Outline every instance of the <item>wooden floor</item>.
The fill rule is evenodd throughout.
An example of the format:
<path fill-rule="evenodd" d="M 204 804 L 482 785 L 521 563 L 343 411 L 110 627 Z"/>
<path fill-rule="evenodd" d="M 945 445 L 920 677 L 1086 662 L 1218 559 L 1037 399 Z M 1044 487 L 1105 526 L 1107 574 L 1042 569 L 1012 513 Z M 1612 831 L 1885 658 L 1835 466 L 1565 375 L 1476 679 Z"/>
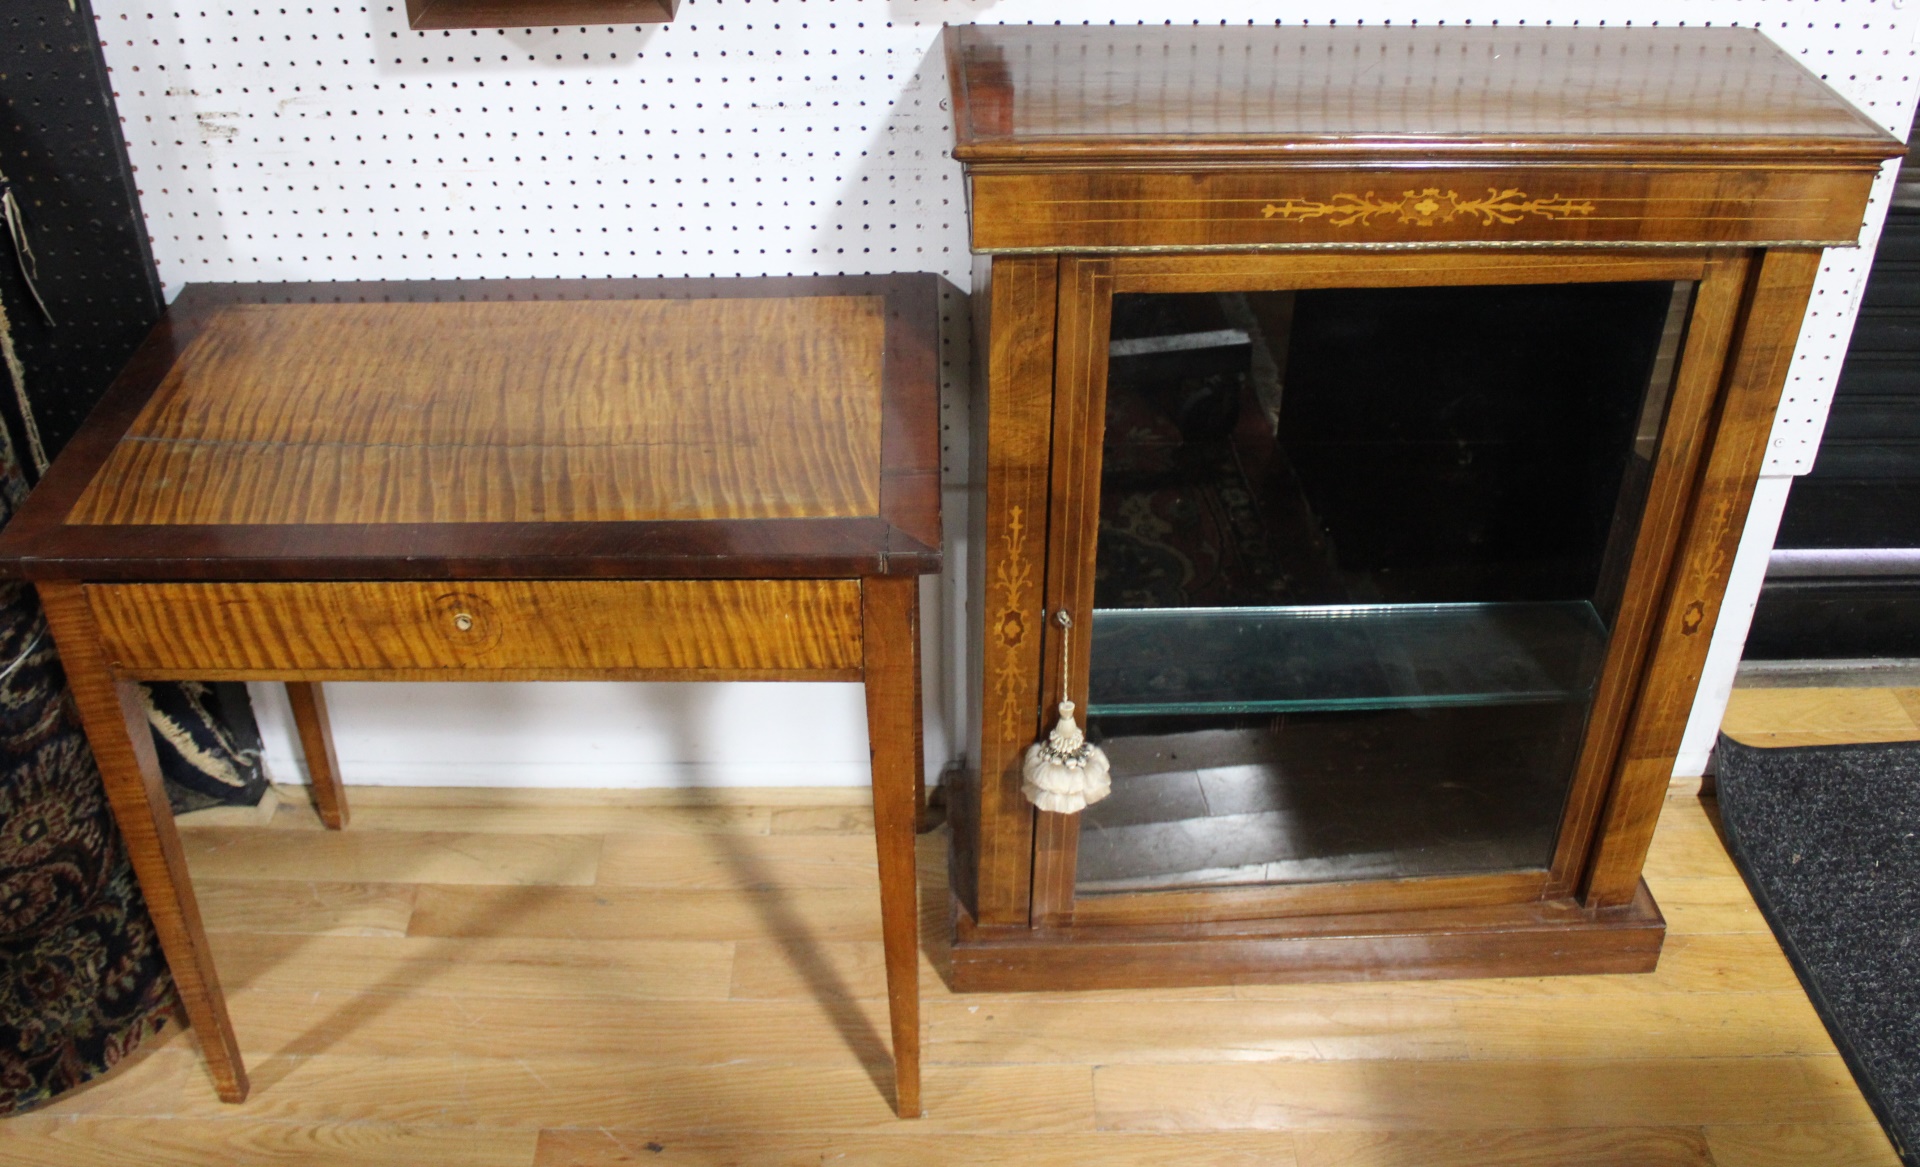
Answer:
<path fill-rule="evenodd" d="M 1747 688 L 1735 690 L 1722 724 L 1723 731 L 1747 745 L 1772 747 L 1920 740 L 1920 689 L 1870 688 Z"/>
<path fill-rule="evenodd" d="M 1897 1162 L 1716 837 L 1709 802 L 1678 792 L 1666 806 L 1647 876 L 1672 928 L 1658 971 L 1651 975 L 1040 995 L 952 995 L 925 960 L 927 1118 L 899 1123 L 886 1105 L 886 1026 L 869 812 L 837 791 L 714 793 L 674 804 L 661 795 L 357 789 L 351 829 L 327 834 L 302 803 L 283 806 L 268 826 L 191 827 L 187 845 L 255 1091 L 244 1106 L 218 1103 L 188 1033 L 170 1032 L 97 1085 L 0 1126 L 0 1164 L 659 1165 L 1253 1165 L 1858 1167 Z M 1866 732 L 1920 709 L 1908 693 L 1744 691 L 1728 722 L 1742 734 Z M 923 838 L 924 923 L 935 956 L 944 933 L 943 836 Z"/>

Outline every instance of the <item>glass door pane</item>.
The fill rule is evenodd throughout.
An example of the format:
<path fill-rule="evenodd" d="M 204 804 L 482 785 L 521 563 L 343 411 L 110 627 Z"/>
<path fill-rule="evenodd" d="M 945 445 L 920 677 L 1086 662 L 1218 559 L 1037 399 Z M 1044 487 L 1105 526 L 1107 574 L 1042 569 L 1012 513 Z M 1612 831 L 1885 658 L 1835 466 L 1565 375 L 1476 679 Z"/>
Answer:
<path fill-rule="evenodd" d="M 1091 652 L 1088 730 L 1114 761 L 1113 795 L 1082 813 L 1078 891 L 1445 875 L 1544 867 L 1549 861 L 1634 543 L 1693 284 L 1603 283 L 1116 296 L 1113 304 Z"/>

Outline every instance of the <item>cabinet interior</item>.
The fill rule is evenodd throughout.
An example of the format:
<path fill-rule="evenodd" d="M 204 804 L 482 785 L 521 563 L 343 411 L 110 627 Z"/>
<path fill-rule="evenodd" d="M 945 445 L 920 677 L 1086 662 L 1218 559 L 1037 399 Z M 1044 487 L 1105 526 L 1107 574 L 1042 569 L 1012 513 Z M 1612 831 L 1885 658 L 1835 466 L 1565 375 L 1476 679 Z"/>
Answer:
<path fill-rule="evenodd" d="M 1128 293 L 1113 297 L 1108 351 L 1087 728 L 1114 761 L 1113 795 L 1083 813 L 1076 880 L 1080 893 L 1212 885 L 1417 877 L 1540 868 L 1549 864 L 1638 527 L 1694 288 L 1691 280 L 1485 286 L 1333 288 L 1278 292 Z"/>

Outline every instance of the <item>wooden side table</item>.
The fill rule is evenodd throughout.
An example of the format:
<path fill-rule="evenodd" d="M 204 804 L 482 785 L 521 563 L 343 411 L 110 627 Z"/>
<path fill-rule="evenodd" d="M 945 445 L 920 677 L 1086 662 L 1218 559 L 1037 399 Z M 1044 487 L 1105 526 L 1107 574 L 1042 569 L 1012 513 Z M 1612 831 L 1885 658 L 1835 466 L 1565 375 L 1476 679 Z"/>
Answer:
<path fill-rule="evenodd" d="M 920 1113 L 914 822 L 922 798 L 916 577 L 940 568 L 936 278 L 915 275 L 859 278 L 200 285 L 184 291 L 0 540 L 0 572 L 35 583 L 176 981 L 222 1099 L 241 1101 L 249 1089 L 134 684 L 167 678 L 286 681 L 323 819 L 336 829 L 348 821 L 319 683 L 328 680 L 864 680 L 866 691 L 898 1114 Z"/>

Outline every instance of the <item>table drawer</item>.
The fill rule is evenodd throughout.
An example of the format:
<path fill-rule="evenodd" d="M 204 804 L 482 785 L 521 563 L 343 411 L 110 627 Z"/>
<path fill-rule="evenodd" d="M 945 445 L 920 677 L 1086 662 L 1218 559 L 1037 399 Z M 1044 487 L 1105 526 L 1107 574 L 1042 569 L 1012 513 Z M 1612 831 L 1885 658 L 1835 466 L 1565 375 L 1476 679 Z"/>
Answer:
<path fill-rule="evenodd" d="M 492 679 L 547 679 L 643 676 L 656 679 L 858 679 L 861 668 L 861 586 L 858 580 L 562 581 L 93 584 L 84 589 L 116 672 L 135 678 L 184 677 L 211 679 L 453 679 L 448 673 L 481 673 Z"/>

